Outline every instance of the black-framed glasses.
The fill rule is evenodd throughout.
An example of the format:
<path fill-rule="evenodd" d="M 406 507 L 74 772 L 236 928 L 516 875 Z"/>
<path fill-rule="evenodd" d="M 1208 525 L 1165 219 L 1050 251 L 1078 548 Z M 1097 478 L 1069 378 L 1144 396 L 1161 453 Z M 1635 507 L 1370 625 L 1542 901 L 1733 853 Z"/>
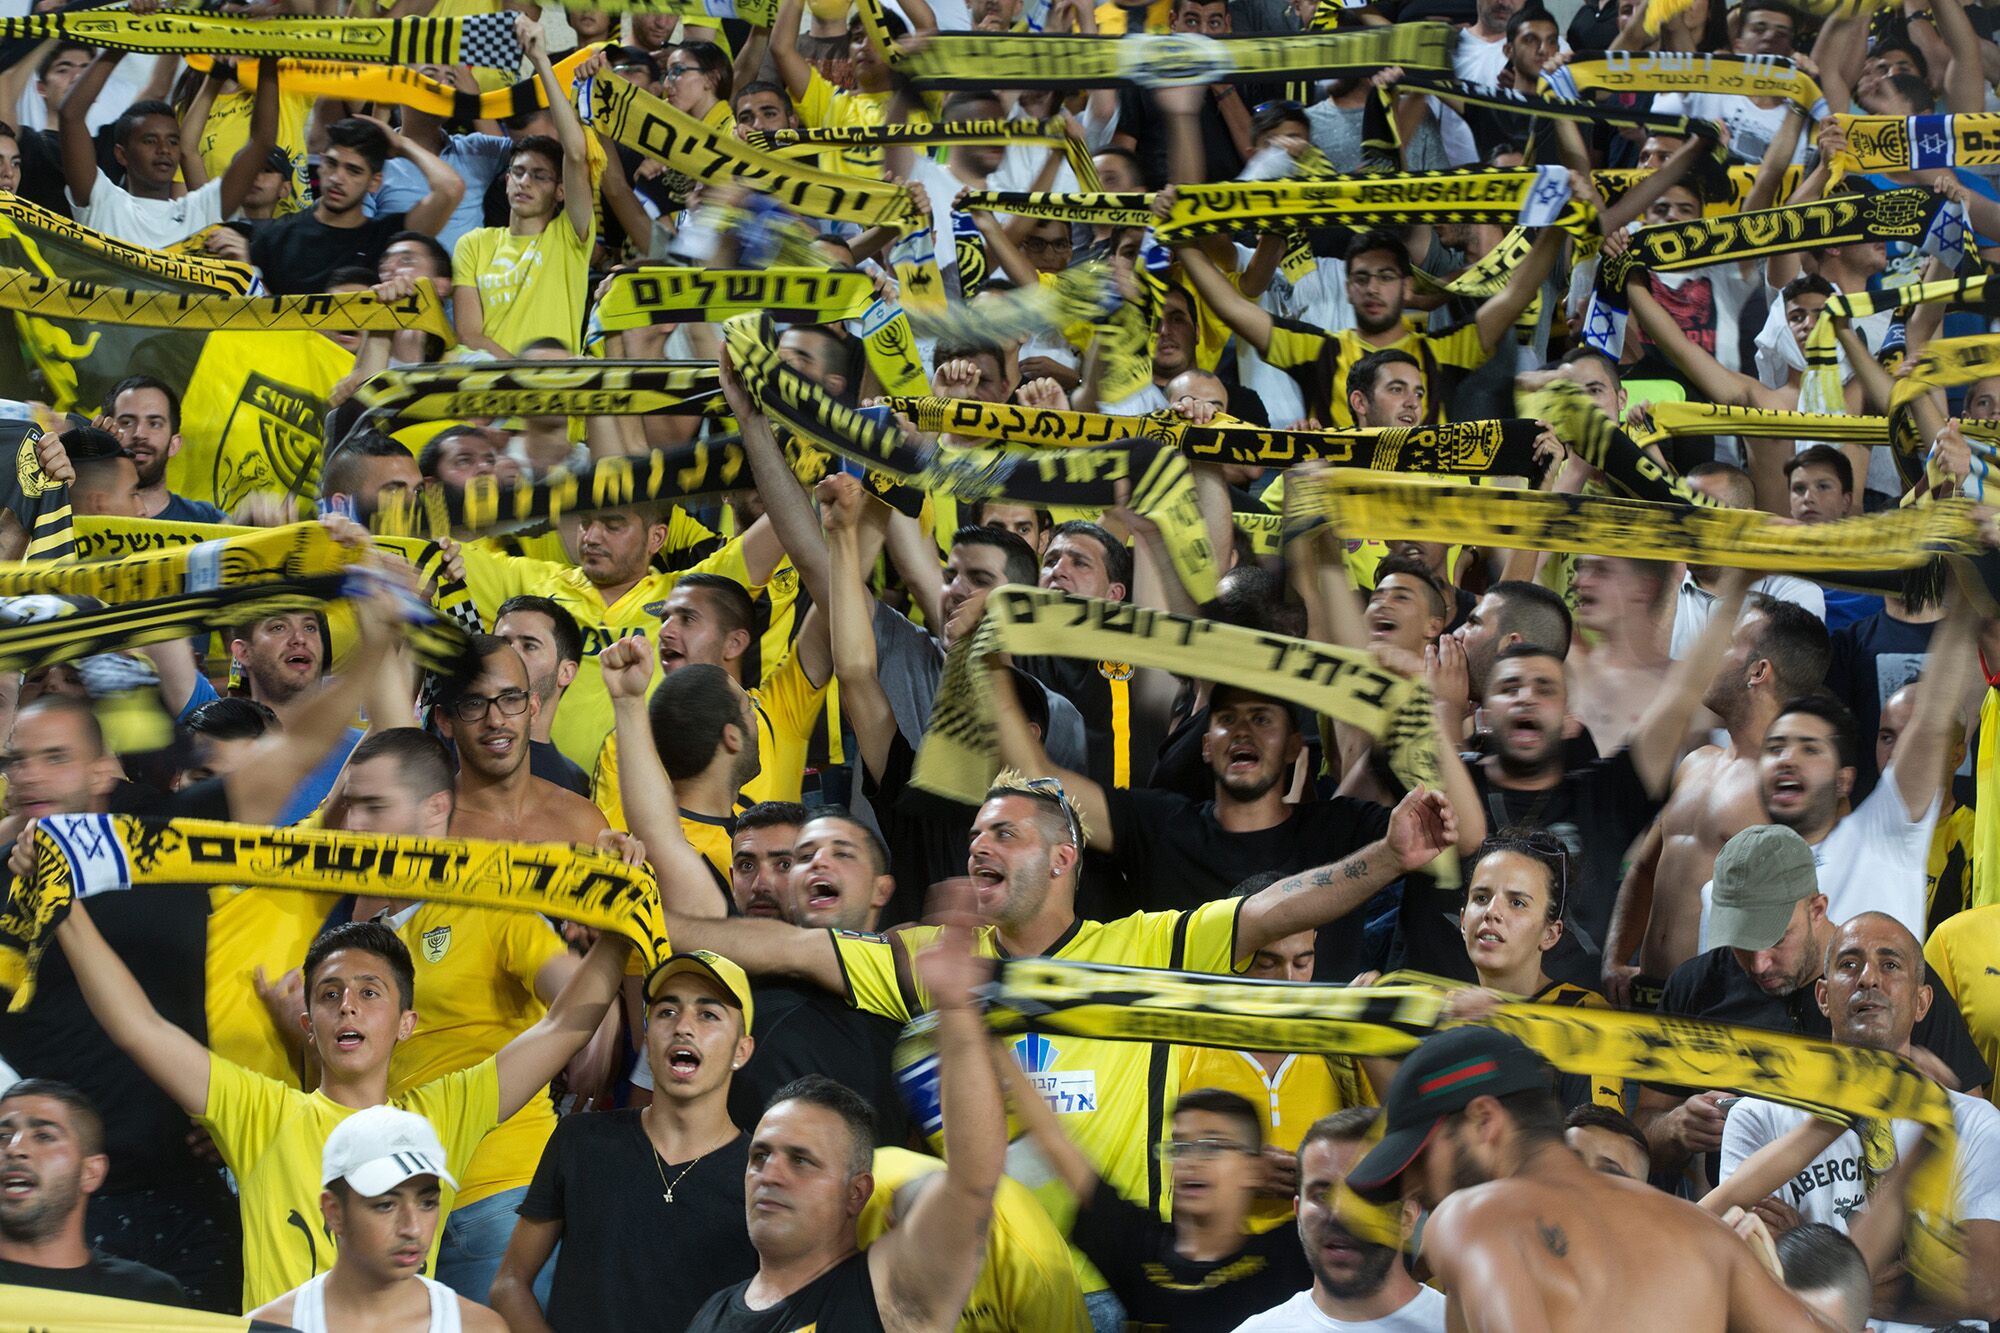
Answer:
<path fill-rule="evenodd" d="M 491 708 L 497 710 L 500 715 L 506 717 L 519 716 L 527 710 L 531 697 L 528 691 L 520 689 L 507 689 L 494 696 L 486 696 L 468 693 L 457 698 L 450 706 L 451 713 L 459 722 L 474 723 L 484 720 Z"/>
<path fill-rule="evenodd" d="M 1059 779 L 1052 777 L 1038 777 L 1024 780 L 1024 788 L 1056 803 L 1066 818 L 1074 845 L 1080 849 L 1085 845 L 1079 816 Z"/>

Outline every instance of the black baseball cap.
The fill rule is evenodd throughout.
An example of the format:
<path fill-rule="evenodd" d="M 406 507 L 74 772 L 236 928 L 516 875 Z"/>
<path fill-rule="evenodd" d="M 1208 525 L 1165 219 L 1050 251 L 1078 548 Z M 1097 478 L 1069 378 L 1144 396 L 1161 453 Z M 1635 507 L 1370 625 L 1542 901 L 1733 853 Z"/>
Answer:
<path fill-rule="evenodd" d="M 1477 1098 L 1534 1090 L 1553 1091 L 1550 1068 L 1518 1038 L 1483 1026 L 1464 1026 L 1430 1036 L 1400 1066 L 1384 1099 L 1384 1136 L 1347 1176 L 1348 1186 L 1365 1199 L 1377 1203 L 1393 1199 L 1399 1191 L 1398 1179 L 1430 1142 L 1445 1116 L 1463 1109 Z"/>

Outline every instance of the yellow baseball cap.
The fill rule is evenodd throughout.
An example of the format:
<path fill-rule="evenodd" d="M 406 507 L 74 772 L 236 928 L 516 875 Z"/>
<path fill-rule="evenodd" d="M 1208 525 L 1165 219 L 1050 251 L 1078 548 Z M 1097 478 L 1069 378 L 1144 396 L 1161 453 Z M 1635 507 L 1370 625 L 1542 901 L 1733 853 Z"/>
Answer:
<path fill-rule="evenodd" d="M 750 983 L 744 970 L 734 962 L 712 951 L 699 950 L 674 953 L 656 966 L 646 977 L 644 989 L 645 1000 L 648 1006 L 654 1003 L 659 986 L 673 976 L 694 972 L 712 979 L 736 1002 L 743 1012 L 743 1030 L 747 1033 L 752 1026 L 754 1014 Z"/>

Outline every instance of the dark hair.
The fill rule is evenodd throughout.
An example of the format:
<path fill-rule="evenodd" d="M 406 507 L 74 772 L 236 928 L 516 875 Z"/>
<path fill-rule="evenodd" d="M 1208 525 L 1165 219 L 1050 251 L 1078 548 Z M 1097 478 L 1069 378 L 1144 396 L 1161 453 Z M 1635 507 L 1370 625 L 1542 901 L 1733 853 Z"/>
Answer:
<path fill-rule="evenodd" d="M 1073 519 L 1054 526 L 1050 540 L 1051 549 L 1056 540 L 1066 537 L 1083 536 L 1095 540 L 1103 549 L 1108 581 L 1125 587 L 1129 600 L 1133 575 L 1133 560 L 1130 550 L 1107 530 L 1098 524 L 1084 519 Z"/>
<path fill-rule="evenodd" d="M 1569 650 L 1573 631 L 1572 615 L 1561 595 L 1541 584 L 1527 580 L 1506 580 L 1492 586 L 1488 591 L 1501 599 L 1503 609 L 1500 623 L 1494 627 L 1496 634 L 1519 634 L 1523 643 L 1548 645 L 1548 654 L 1563 659 Z"/>
<path fill-rule="evenodd" d="M 402 242 L 417 242 L 430 253 L 439 270 L 439 275 L 448 281 L 453 277 L 453 265 L 451 252 L 434 236 L 415 230 L 403 230 L 392 235 L 384 246 L 384 250 Z"/>
<path fill-rule="evenodd" d="M 1546 658 L 1554 660 L 1560 665 L 1564 662 L 1565 655 L 1543 645 L 1525 640 L 1505 646 L 1495 655 L 1495 664 L 1510 660 L 1522 658 Z"/>
<path fill-rule="evenodd" d="M 532 153 L 542 156 L 554 167 L 558 177 L 558 186 L 564 165 L 564 154 L 560 142 L 552 136 L 535 134 L 524 136 L 512 144 L 506 155 L 504 169 L 510 169 L 517 158 L 525 153 Z"/>
<path fill-rule="evenodd" d="M 1300 734 L 1301 730 L 1297 713 L 1291 704 L 1278 695 L 1266 693 L 1248 686 L 1226 683 L 1216 683 L 1210 693 L 1210 716 L 1216 710 L 1226 706 L 1231 699 L 1240 699 L 1277 706 L 1285 718 L 1287 735 Z"/>
<path fill-rule="evenodd" d="M 1773 725 L 1786 716 L 1801 714 L 1816 717 L 1826 722 L 1832 731 L 1840 767 L 1855 767 L 1857 763 L 1857 729 L 1853 714 L 1839 699 L 1824 691 L 1815 691 L 1791 699 L 1781 706 L 1773 721 Z"/>
<path fill-rule="evenodd" d="M 1016 534 L 1000 529 L 971 524 L 957 528 L 949 545 L 956 547 L 961 545 L 982 546 L 998 550 L 1003 554 L 1004 572 L 1007 582 L 1027 586 L 1036 585 L 1039 571 L 1034 548 Z"/>
<path fill-rule="evenodd" d="M 1612 1107 L 1587 1103 L 1572 1108 L 1564 1119 L 1565 1129 L 1586 1128 L 1602 1129 L 1629 1139 L 1650 1159 L 1651 1147 L 1644 1133 L 1626 1115 Z"/>
<path fill-rule="evenodd" d="M 1825 1223 L 1806 1222 L 1781 1234 L 1776 1241 L 1776 1252 L 1786 1287 L 1795 1292 L 1829 1292 L 1838 1294 L 1847 1327 L 1858 1327 L 1866 1321 L 1872 1304 L 1873 1285 L 1865 1258 L 1848 1235 Z"/>
<path fill-rule="evenodd" d="M 16 720 L 17 727 L 20 719 L 43 714 L 66 714 L 76 719 L 85 732 L 84 739 L 93 749 L 92 759 L 103 757 L 108 751 L 101 723 L 94 708 L 88 700 L 65 694 L 43 694 L 21 708 Z"/>
<path fill-rule="evenodd" d="M 389 157 L 390 141 L 380 125 L 372 121 L 356 117 L 348 117 L 334 123 L 326 131 L 326 145 L 344 148 L 361 155 L 374 173 L 381 171 Z"/>
<path fill-rule="evenodd" d="M 766 1113 L 783 1102 L 798 1101 L 831 1111 L 844 1122 L 850 1139 L 847 1166 L 848 1178 L 869 1171 L 872 1167 L 876 1129 L 874 1113 L 868 1102 L 847 1086 L 823 1074 L 809 1074 L 787 1083 L 777 1091 L 766 1105 Z"/>
<path fill-rule="evenodd" d="M 112 434 L 95 426 L 73 426 L 58 437 L 69 461 L 74 465 L 98 464 L 130 456 L 120 441 Z"/>
<path fill-rule="evenodd" d="M 680 43 L 674 50 L 689 57 L 703 73 L 709 76 L 714 85 L 715 96 L 724 103 L 729 103 L 733 87 L 733 69 L 728 57 L 716 43 L 704 41 Z"/>
<path fill-rule="evenodd" d="M 1039 681 L 1019 668 L 1011 665 L 1006 668 L 1012 681 L 1020 707 L 1026 721 L 1035 728 L 1040 736 L 1047 741 L 1052 721 L 1049 694 Z"/>
<path fill-rule="evenodd" d="M 768 93 L 779 97 L 788 108 L 790 106 L 789 93 L 784 86 L 774 81 L 758 79 L 754 80 L 735 90 L 731 103 L 753 94 Z"/>
<path fill-rule="evenodd" d="M 1373 252 L 1384 252 L 1392 256 L 1396 268 L 1405 278 L 1411 274 L 1412 267 L 1407 245 L 1400 232 L 1387 228 L 1374 228 L 1362 233 L 1349 244 L 1346 254 L 1346 262 L 1351 263 L 1362 254 Z"/>
<path fill-rule="evenodd" d="M 1752 649 L 1755 657 L 1771 661 L 1781 696 L 1796 697 L 1820 688 L 1831 661 L 1830 636 L 1823 621 L 1804 607 L 1756 591 L 1748 595 L 1747 607 L 1763 616 L 1765 622 Z"/>
<path fill-rule="evenodd" d="M 328 927 L 317 936 L 308 949 L 302 971 L 309 1002 L 316 972 L 332 953 L 345 949 L 355 949 L 376 954 L 387 962 L 398 987 L 401 1006 L 404 1010 L 414 1009 L 414 967 L 408 948 L 392 929 L 376 921 L 349 921 Z"/>
<path fill-rule="evenodd" d="M 74 1132 L 84 1156 L 104 1155 L 105 1151 L 105 1135 L 101 1113 L 87 1095 L 70 1083 L 48 1078 L 22 1078 L 0 1093 L 0 1103 L 26 1097 L 39 1097 L 58 1102 L 68 1110 Z"/>
<path fill-rule="evenodd" d="M 564 353 L 566 357 L 573 357 L 574 353 L 562 339 L 554 336 L 545 336 L 534 340 L 520 349 L 519 355 L 524 356 L 529 353 L 545 351 L 559 351 Z M 664 518 L 658 521 L 664 522 Z"/>
<path fill-rule="evenodd" d="M 1402 575 L 1419 581 L 1428 593 L 1432 606 L 1432 614 L 1449 621 L 1452 603 L 1429 568 L 1419 560 L 1405 555 L 1392 554 L 1382 558 L 1375 567 L 1375 585 L 1378 589 L 1385 578 L 1394 575 Z"/>
<path fill-rule="evenodd" d="M 727 726 L 744 724 L 738 688 L 723 667 L 706 664 L 688 664 L 666 675 L 647 703 L 649 723 L 666 772 L 673 781 L 682 782 L 703 772 L 713 760 Z"/>
<path fill-rule="evenodd" d="M 1479 846 L 1467 868 L 1467 883 L 1469 892 L 1470 872 L 1489 855 L 1511 853 L 1537 863 L 1545 875 L 1547 892 L 1546 919 L 1551 922 L 1563 919 L 1567 889 L 1570 878 L 1570 853 L 1560 839 L 1545 829 L 1524 825 L 1510 825 L 1493 833 Z"/>
<path fill-rule="evenodd" d="M 877 831 L 845 805 L 831 803 L 812 808 L 806 812 L 807 817 L 802 824 L 831 819 L 845 824 L 860 833 L 861 839 L 867 847 L 874 875 L 883 876 L 891 873 L 888 848 Z"/>
<path fill-rule="evenodd" d="M 1282 579 L 1274 572 L 1254 563 L 1241 563 L 1218 578 L 1216 597 L 1201 610 L 1206 618 L 1228 624 L 1266 632 L 1279 632 L 1279 612 L 1283 609 L 1285 590 Z"/>
<path fill-rule="evenodd" d="M 705 572 L 691 572 L 680 575 L 672 587 L 675 592 L 689 588 L 697 589 L 709 594 L 709 601 L 722 625 L 725 634 L 740 630 L 754 635 L 755 607 L 748 591 L 739 583 L 722 575 Z"/>
<path fill-rule="evenodd" d="M 536 613 L 548 618 L 551 626 L 551 637 L 558 660 L 580 663 L 583 655 L 582 635 L 574 616 L 558 603 L 547 597 L 530 594 L 520 594 L 507 599 L 498 606 L 495 622 L 496 628 L 500 620 L 517 613 Z"/>
<path fill-rule="evenodd" d="M 1561 29 L 1553 15 L 1537 5 L 1530 5 L 1518 10 L 1510 19 L 1504 31 L 1504 39 L 1510 43 L 1521 29 L 1531 22 L 1546 22 Z"/>
<path fill-rule="evenodd" d="M 1345 386 L 1348 394 L 1359 393 L 1365 398 L 1371 398 L 1383 370 L 1389 365 L 1406 364 L 1417 368 L 1421 376 L 1422 366 L 1415 356 L 1399 348 L 1388 348 L 1369 353 L 1357 360 L 1349 370 Z"/>
<path fill-rule="evenodd" d="M 371 429 L 349 436 L 323 455 L 320 478 L 320 492 L 322 496 L 339 495 L 355 495 L 363 480 L 366 459 L 385 457 L 410 457 L 410 452 L 404 445 L 385 433 Z"/>
<path fill-rule="evenodd" d="M 479 427 L 467 425 L 453 425 L 439 432 L 426 442 L 417 455 L 417 464 L 420 474 L 427 479 L 436 479 L 443 452 L 446 446 L 457 440 L 469 437 L 484 438 L 484 433 Z"/>
<path fill-rule="evenodd" d="M 1698 464 L 1688 471 L 1687 478 L 1691 481 L 1713 477 L 1721 478 L 1733 498 L 1743 503 L 1729 507 L 1748 509 L 1754 507 L 1754 482 L 1745 470 L 1730 463 L 1712 460 Z"/>
<path fill-rule="evenodd" d="M 181 417 L 181 397 L 164 381 L 150 375 L 136 374 L 120 380 L 103 400 L 114 413 L 117 400 L 127 392 L 149 390 L 160 392 L 167 404 L 167 412 L 171 431 L 179 433 Z"/>
<path fill-rule="evenodd" d="M 1855 489 L 1852 464 L 1841 450 L 1825 444 L 1814 444 L 1796 453 L 1783 464 L 1783 474 L 1788 482 L 1799 468 L 1815 465 L 1826 466 L 1834 472 L 1843 492 L 1851 495 Z"/>
<path fill-rule="evenodd" d="M 114 143 L 121 147 L 126 146 L 130 138 L 145 119 L 156 116 L 163 116 L 171 120 L 175 119 L 174 109 L 167 101 L 156 99 L 143 99 L 132 103 L 116 117 L 112 129 L 112 138 Z"/>
<path fill-rule="evenodd" d="M 1882 37 L 1871 44 L 1866 53 L 1866 58 L 1882 58 L 1894 51 L 1901 51 L 1911 58 L 1927 88 L 1929 71 L 1927 58 L 1905 31 Z"/>
<path fill-rule="evenodd" d="M 661 80 L 663 71 L 654 55 L 643 47 L 628 44 L 612 47 L 609 52 L 609 61 L 614 68 L 630 65 L 643 66 L 650 71 L 652 81 L 657 83 Z"/>
<path fill-rule="evenodd" d="M 1253 112 L 1251 127 L 1253 138 L 1271 132 L 1288 122 L 1310 127 L 1304 108 L 1300 102 L 1282 99 L 1260 103 Z"/>
<path fill-rule="evenodd" d="M 1298 1150 L 1300 1157 L 1317 1142 L 1357 1143 L 1367 1138 L 1381 1114 L 1379 1106 L 1356 1106 L 1346 1108 L 1322 1117 L 1312 1123 L 1301 1138 Z"/>
<path fill-rule="evenodd" d="M 419 802 L 442 791 L 450 795 L 455 791 L 454 768 L 449 751 L 441 740 L 420 728 L 405 726 L 375 731 L 364 737 L 350 753 L 348 766 L 386 757 L 396 760 L 400 778 Z"/>
<path fill-rule="evenodd" d="M 1885 86 L 1913 108 L 1913 114 L 1928 114 L 1935 110 L 1936 100 L 1926 78 L 1910 73 L 1900 73 L 1889 76 L 1885 81 Z"/>
<path fill-rule="evenodd" d="M 1521 1143 L 1528 1144 L 1551 1139 L 1561 1140 L 1564 1130 L 1564 1112 L 1555 1092 L 1552 1073 L 1548 1087 L 1531 1089 L 1500 1095 L 1496 1099 L 1513 1124 Z M 1467 1113 L 1463 1109 L 1447 1114 L 1446 1120 L 1460 1120 Z"/>
<path fill-rule="evenodd" d="M 1567 351 L 1556 363 L 1558 368 L 1590 360 L 1598 361 L 1609 370 L 1615 382 L 1622 378 L 1620 368 L 1617 360 L 1591 344 L 1581 344 Z"/>
<path fill-rule="evenodd" d="M 87 57 L 95 59 L 96 48 L 84 43 L 59 38 L 48 52 L 41 58 L 36 67 L 37 82 L 43 81 L 57 59 L 68 51 L 82 51 Z"/>
<path fill-rule="evenodd" d="M 1814 273 L 1802 273 L 1790 280 L 1782 289 L 1781 301 L 1788 302 L 1805 295 L 1819 295 L 1830 299 L 1835 293 L 1830 281 Z"/>
<path fill-rule="evenodd" d="M 735 818 L 737 832 L 772 827 L 802 827 L 809 819 L 818 817 L 818 813 L 797 802 L 779 801 L 761 801 L 750 806 Z"/>
<path fill-rule="evenodd" d="M 1263 1127 L 1261 1118 L 1255 1107 L 1243 1096 L 1225 1089 L 1206 1087 L 1183 1092 L 1175 1102 L 1172 1114 L 1176 1116 L 1184 1112 L 1204 1112 L 1234 1119 L 1244 1129 L 1251 1151 L 1260 1153 L 1263 1142 Z"/>
<path fill-rule="evenodd" d="M 1742 0 L 1731 15 L 1737 20 L 1739 31 L 1742 23 L 1746 21 L 1749 14 L 1756 12 L 1765 12 L 1776 13 L 1789 18 L 1793 22 L 1795 37 L 1803 21 L 1799 10 L 1782 0 Z"/>
<path fill-rule="evenodd" d="M 220 697 L 203 703 L 188 714 L 183 724 L 191 734 L 218 740 L 245 740 L 258 739 L 280 726 L 278 716 L 266 705 L 246 698 L 234 697 Z"/>
<path fill-rule="evenodd" d="M 373 287 L 380 279 L 379 272 L 362 265 L 355 264 L 338 267 L 329 272 L 322 285 L 322 290 L 331 291 L 338 287 L 349 286 Z"/>
<path fill-rule="evenodd" d="M 981 527 L 986 524 L 985 512 L 990 505 L 1004 505 L 1029 508 L 1035 517 L 1036 528 L 1038 532 L 1048 531 L 1053 526 L 1053 521 L 1048 511 L 1043 507 L 1022 504 L 1018 502 L 1002 499 L 989 498 L 978 502 L 974 507 L 973 512 L 976 521 Z"/>
<path fill-rule="evenodd" d="M 1114 144 L 1106 147 L 1092 156 L 1111 156 L 1123 159 L 1133 171 L 1144 177 L 1144 169 L 1135 150 L 1122 147 Z"/>
<path fill-rule="evenodd" d="M 968 106 L 976 104 L 1004 104 L 996 91 L 973 89 L 961 89 L 950 94 L 941 106 L 940 119 L 945 122 L 975 118 L 959 114 Z"/>
<path fill-rule="evenodd" d="M 525 665 L 514 646 L 496 634 L 476 633 L 467 636 L 467 645 L 471 659 L 478 664 L 472 673 L 438 681 L 436 704 L 441 713 L 448 712 L 469 694 L 477 676 L 485 671 L 489 660 L 503 656 L 512 657 L 521 667 L 524 679 L 527 673 Z"/>

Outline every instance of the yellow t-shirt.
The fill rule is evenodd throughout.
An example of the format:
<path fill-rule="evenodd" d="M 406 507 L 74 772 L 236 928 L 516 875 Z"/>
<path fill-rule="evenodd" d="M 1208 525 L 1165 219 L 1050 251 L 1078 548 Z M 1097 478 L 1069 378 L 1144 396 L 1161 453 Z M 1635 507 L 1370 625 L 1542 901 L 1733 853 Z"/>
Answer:
<path fill-rule="evenodd" d="M 750 803 L 770 800 L 799 802 L 808 746 L 826 695 L 826 685 L 812 686 L 795 652 L 788 652 L 761 684 L 749 691 L 758 718 L 759 773 L 742 789 L 741 798 Z M 620 830 L 628 828 L 618 788 L 618 760 L 615 733 L 605 736 L 593 769 L 592 796 L 609 823 Z M 719 863 L 726 880 L 731 857 L 725 845 Z M 661 677 L 657 676 L 651 688 L 657 690 Z"/>
<path fill-rule="evenodd" d="M 218 1056 L 294 1087 L 300 1087 L 299 1063 L 255 991 L 255 972 L 260 966 L 271 983 L 299 965 L 338 901 L 336 895 L 219 886 L 212 888 L 205 968 L 205 1002 L 208 1047 Z"/>
<path fill-rule="evenodd" d="M 479 228 L 461 236 L 453 254 L 454 282 L 477 288 L 481 304 L 484 336 L 515 354 L 540 338 L 557 338 L 573 353 L 577 350 L 589 292 L 588 269 L 595 234 L 580 236 L 565 212 L 559 212 L 537 235 L 518 235 L 506 227 Z"/>
<path fill-rule="evenodd" d="M 534 981 L 544 966 L 567 950 L 555 928 L 538 914 L 422 902 L 393 928 L 409 949 L 415 970 L 419 1023 L 414 1035 L 397 1046 L 390 1065 L 390 1093 L 397 1095 L 487 1059 L 547 1013 Z M 557 1120 L 546 1087 L 483 1139 L 459 1177 L 458 1202 L 469 1203 L 530 1182 Z"/>
<path fill-rule="evenodd" d="M 1924 948 L 1926 961 L 1954 1000 L 1972 1037 L 1990 1069 L 2000 1076 L 2000 969 L 2000 904 L 1969 909 L 1946 919 L 1931 932 Z"/>
<path fill-rule="evenodd" d="M 721 818 L 681 811 L 680 816 L 682 831 L 695 851 L 705 859 L 716 879 L 718 890 L 729 902 L 733 859 L 733 838 L 736 825 L 735 815 Z M 743 803 L 739 798 L 739 812 Z M 615 782 L 612 789 L 615 797 Z"/>
<path fill-rule="evenodd" d="M 1347 375 L 1355 363 L 1375 351 L 1398 349 L 1415 357 L 1424 369 L 1427 413 L 1441 419 L 1443 401 L 1460 374 L 1484 363 L 1488 357 L 1480 342 L 1476 324 L 1469 323 L 1440 335 L 1409 332 L 1393 343 L 1378 347 L 1363 340 L 1359 330 L 1321 331 L 1295 321 L 1276 318 L 1265 360 L 1274 367 L 1288 372 L 1300 385 L 1308 415 L 1317 418 L 1327 430 L 1351 429 L 1356 424 L 1348 402 Z"/>
<path fill-rule="evenodd" d="M 500 603 L 515 595 L 530 593 L 550 597 L 576 618 L 583 641 L 583 655 L 576 678 L 562 697 L 551 731 L 552 740 L 567 758 L 588 770 L 612 727 L 612 710 L 596 661 L 605 647 L 627 636 L 656 631 L 659 618 L 645 609 L 667 597 L 679 575 L 654 571 L 609 605 L 580 569 L 558 563 L 511 556 L 470 544 L 463 548 L 467 587 L 486 624 L 493 624 Z M 721 552 L 692 568 L 705 571 L 712 569 Z"/>
<path fill-rule="evenodd" d="M 1169 1183 L 1152 1148 L 1169 1135 L 1168 1112 L 1179 1093 L 1179 1065 L 1164 1044 L 1027 1035 L 1010 1044 L 1013 1055 L 1057 1115 L 1065 1131 L 1107 1181 L 1125 1197 L 1165 1214 Z M 1109 922 L 1079 920 L 1046 956 L 1067 960 L 1218 973 L 1235 973 L 1236 921 L 1243 899 L 1228 897 L 1191 910 L 1138 913 Z M 929 1006 L 908 960 L 935 936 L 935 927 L 911 926 L 886 936 L 834 931 L 833 938 L 850 1002 L 857 1008 L 906 1023 Z M 1066 1233 L 1078 1204 L 1058 1180 L 1034 1190 L 1056 1225 Z M 1104 1281 L 1080 1255 L 1072 1255 L 1085 1291 L 1104 1289 Z M 987 958 L 1000 956 L 994 927 L 979 931 L 976 951 Z"/>
<path fill-rule="evenodd" d="M 800 122 L 810 128 L 855 126 L 874 127 L 884 124 L 891 92 L 840 91 L 815 69 L 810 72 L 808 88 L 803 96 L 795 101 Z M 877 146 L 869 147 L 853 146 L 822 156 L 823 169 L 841 173 L 880 179 L 884 170 L 883 148 Z M 915 125 L 930 124 L 930 117 L 921 109 L 912 110 L 908 123 Z"/>
<path fill-rule="evenodd" d="M 1973 852 L 1977 822 L 1975 807 L 1958 804 L 1951 813 L 1936 823 L 1927 858 L 1926 879 L 1927 921 L 1931 931 L 1935 931 L 1942 922 L 1970 906 L 1975 876 Z"/>
<path fill-rule="evenodd" d="M 240 89 L 217 95 L 195 146 L 209 179 L 219 179 L 248 140 L 255 93 Z M 275 146 L 287 152 L 293 164 L 292 191 L 276 205 L 278 217 L 300 210 L 307 188 L 307 128 L 315 98 L 280 92 L 279 123 Z"/>
<path fill-rule="evenodd" d="M 1247 1099 L 1264 1116 L 1264 1144 L 1295 1152 L 1308 1128 L 1318 1119 L 1345 1108 L 1378 1104 L 1371 1086 L 1352 1058 L 1287 1054 L 1275 1073 L 1268 1073 L 1250 1052 L 1181 1046 L 1178 1050 L 1181 1092 L 1211 1087 L 1233 1092 Z M 1254 1201 L 1247 1224 L 1260 1233 L 1290 1222 L 1295 1212 L 1289 1200 L 1260 1198 Z"/>
<path fill-rule="evenodd" d="M 984 1260 L 955 1333 L 1087 1333 L 1091 1326 L 1066 1243 L 1032 1193 L 1020 1183 L 1003 1177 L 996 1195 Z M 875 1189 L 857 1222 L 858 1241 L 864 1249 L 889 1230 L 888 1216 L 894 1193 L 907 1183 L 945 1169 L 939 1157 L 886 1146 L 875 1150 L 873 1173 Z"/>
<path fill-rule="evenodd" d="M 1130 31 L 1130 11 L 1108 0 L 1096 6 L 1094 13 L 1099 34 L 1107 36 L 1124 36 Z M 1155 0 L 1145 8 L 1142 31 L 1146 33 L 1164 33 L 1170 30 L 1172 0 Z"/>
<path fill-rule="evenodd" d="M 211 1054 L 207 1111 L 200 1118 L 237 1181 L 244 1236 L 243 1310 L 258 1308 L 331 1267 L 335 1244 L 325 1228 L 320 1206 L 323 1148 L 332 1129 L 356 1109 L 340 1105 L 319 1092 L 306 1093 Z M 454 1177 L 463 1173 L 479 1141 L 496 1125 L 499 1093 L 495 1062 L 490 1060 L 391 1098 L 389 1104 L 424 1115 L 436 1130 Z M 443 1185 L 438 1237 L 456 1194 Z M 423 1272 L 435 1270 L 437 1243 L 435 1238 Z"/>

